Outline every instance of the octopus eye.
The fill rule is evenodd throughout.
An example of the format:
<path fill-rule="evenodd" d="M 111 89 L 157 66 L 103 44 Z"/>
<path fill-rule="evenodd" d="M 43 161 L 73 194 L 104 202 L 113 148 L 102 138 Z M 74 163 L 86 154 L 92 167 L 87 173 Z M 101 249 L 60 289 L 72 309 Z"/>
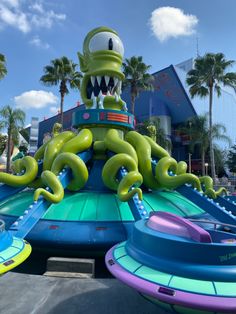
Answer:
<path fill-rule="evenodd" d="M 90 52 L 93 52 L 103 50 L 112 50 L 118 53 L 122 56 L 123 56 L 124 52 L 124 48 L 122 43 L 119 37 L 116 35 L 110 32 L 102 32 L 95 34 L 91 39 L 89 44 L 89 48 Z"/>

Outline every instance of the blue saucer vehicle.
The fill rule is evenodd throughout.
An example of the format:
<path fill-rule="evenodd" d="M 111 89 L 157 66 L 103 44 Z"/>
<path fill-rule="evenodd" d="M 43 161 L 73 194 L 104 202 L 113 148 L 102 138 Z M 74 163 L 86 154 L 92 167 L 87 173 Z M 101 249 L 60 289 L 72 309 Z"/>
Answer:
<path fill-rule="evenodd" d="M 188 220 L 170 213 L 160 211 L 151 214 L 149 219 L 136 222 L 132 234 L 127 241 L 111 248 L 106 255 L 106 263 L 108 268 L 113 275 L 142 294 L 151 301 L 175 313 L 236 313 L 236 236 L 216 229 L 207 230 Z"/>

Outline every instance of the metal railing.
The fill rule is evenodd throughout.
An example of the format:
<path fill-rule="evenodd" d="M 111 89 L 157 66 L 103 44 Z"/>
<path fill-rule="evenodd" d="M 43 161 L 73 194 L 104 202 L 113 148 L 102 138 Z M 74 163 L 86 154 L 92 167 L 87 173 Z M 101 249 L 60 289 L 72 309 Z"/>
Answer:
<path fill-rule="evenodd" d="M 187 219 L 190 221 L 196 223 L 196 222 L 199 223 L 213 224 L 214 226 L 214 230 L 216 230 L 218 224 L 219 227 L 220 226 L 232 228 L 236 228 L 236 225 L 229 224 L 225 223 L 220 223 L 222 222 L 208 220 L 194 219 Z"/>

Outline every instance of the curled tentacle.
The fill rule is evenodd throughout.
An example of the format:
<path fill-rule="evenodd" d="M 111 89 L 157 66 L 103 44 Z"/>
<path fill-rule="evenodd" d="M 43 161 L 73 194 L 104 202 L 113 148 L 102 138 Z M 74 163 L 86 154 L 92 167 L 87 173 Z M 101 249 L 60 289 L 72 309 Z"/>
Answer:
<path fill-rule="evenodd" d="M 203 186 L 204 190 L 204 194 L 213 199 L 215 199 L 216 198 L 222 194 L 226 194 L 227 196 L 227 191 L 224 187 L 220 187 L 217 191 L 214 190 L 213 185 L 213 181 L 211 177 L 209 176 L 203 176 L 199 178 L 200 181 Z"/>
<path fill-rule="evenodd" d="M 21 172 L 21 159 L 18 159 L 13 162 L 12 163 L 12 167 L 11 167 L 15 175 L 16 174 L 17 174 Z"/>
<path fill-rule="evenodd" d="M 56 157 L 60 151 L 63 145 L 68 141 L 72 139 L 75 135 L 73 132 L 69 131 L 66 131 L 59 134 L 52 139 L 50 141 L 46 147 L 45 149 L 44 156 L 43 170 L 50 170 L 53 162 Z"/>
<path fill-rule="evenodd" d="M 49 140 L 41 146 L 40 145 L 39 149 L 35 152 L 34 157 L 37 161 L 40 160 L 42 160 L 44 156 L 44 154 L 46 147 L 52 139 Z M 57 136 L 60 132 L 62 128 L 62 125 L 59 123 L 55 123 L 53 127 L 52 134 L 53 134 L 53 138 Z"/>
<path fill-rule="evenodd" d="M 64 190 L 62 185 L 60 181 L 56 175 L 52 172 L 48 170 L 42 172 L 41 177 L 43 182 L 46 186 L 50 187 L 53 192 L 53 193 L 50 192 L 42 188 L 38 188 L 34 193 L 34 201 L 37 201 L 40 195 L 41 195 L 48 201 L 52 203 L 57 203 L 61 201 L 63 199 L 64 195 Z"/>
<path fill-rule="evenodd" d="M 151 154 L 152 156 L 157 158 L 160 159 L 164 157 L 166 157 L 170 156 L 168 152 L 154 141 L 153 139 L 147 136 L 143 136 L 148 143 L 150 144 L 151 148 Z"/>
<path fill-rule="evenodd" d="M 55 123 L 53 126 L 53 130 L 52 131 L 53 137 L 57 136 L 61 131 L 62 129 L 62 124 L 59 123 Z"/>
<path fill-rule="evenodd" d="M 60 151 L 60 153 L 68 152 L 76 154 L 83 151 L 88 149 L 92 145 L 93 135 L 92 137 L 92 132 L 88 129 L 82 129 L 79 133 L 79 134 L 65 143 L 62 147 Z"/>
<path fill-rule="evenodd" d="M 138 158 L 135 150 L 131 145 L 120 138 L 118 131 L 114 129 L 110 129 L 107 133 L 104 140 L 105 145 L 107 149 L 114 152 L 118 154 L 120 153 L 124 153 L 127 154 L 132 157 L 137 164 L 138 164 Z"/>
<path fill-rule="evenodd" d="M 33 157 L 27 156 L 25 157 L 24 157 L 18 161 L 17 162 L 17 168 L 18 172 L 20 172 L 24 171 L 24 173 L 23 174 L 18 176 L 7 173 L 0 173 L 0 182 L 1 182 L 14 187 L 18 187 L 27 185 L 34 180 L 37 175 L 38 171 L 38 165 L 36 161 Z"/>
<path fill-rule="evenodd" d="M 176 174 L 178 175 L 183 174 L 185 174 L 187 170 L 187 163 L 184 161 L 180 161 L 179 163 L 178 161 L 177 168 Z"/>
<path fill-rule="evenodd" d="M 148 187 L 152 189 L 158 189 L 160 186 L 156 180 L 153 174 L 152 168 L 151 157 L 151 147 L 148 141 L 140 134 L 134 131 L 131 131 L 126 134 L 125 139 L 133 146 L 137 153 L 138 159 L 139 170 L 143 177 L 144 184 Z"/>
<path fill-rule="evenodd" d="M 109 188 L 113 190 L 118 190 L 118 195 L 121 201 L 125 201 L 129 200 L 135 193 L 138 193 L 139 198 L 142 199 L 142 193 L 141 189 L 137 188 L 137 187 L 130 191 L 129 192 L 130 188 L 134 185 L 139 186 L 142 184 L 142 175 L 138 171 L 137 165 L 130 155 L 122 153 L 114 156 L 107 161 L 103 168 L 102 174 L 102 178 L 105 185 Z M 117 177 L 118 171 L 123 165 L 129 173 L 125 177 L 124 176 L 119 184 Z"/>
<path fill-rule="evenodd" d="M 143 180 L 142 176 L 139 172 L 135 171 L 131 171 L 124 177 L 122 179 L 119 184 L 117 192 L 119 199 L 124 202 L 129 200 L 130 199 L 137 193 L 140 200 L 142 200 L 142 190 L 139 188 L 138 187 L 142 185 Z M 135 184 L 136 187 L 131 189 L 130 191 L 130 188 Z"/>
<path fill-rule="evenodd" d="M 57 156 L 52 165 L 51 171 L 56 175 L 58 175 L 61 170 L 66 166 L 68 166 L 72 171 L 73 178 L 70 182 L 67 188 L 72 191 L 77 191 L 83 187 L 86 183 L 88 179 L 88 171 L 86 166 L 82 159 L 78 156 L 71 153 L 61 153 L 61 154 Z"/>
<path fill-rule="evenodd" d="M 158 163 L 155 170 L 156 176 L 156 178 L 162 187 L 165 188 L 174 189 L 186 183 L 192 184 L 195 188 L 200 191 L 201 187 L 199 179 L 195 175 L 186 173 L 185 174 L 181 174 L 174 176 L 170 176 L 168 172 L 170 168 L 175 170 L 173 171 L 176 172 L 177 170 L 177 164 L 176 160 L 170 157 L 163 157 Z"/>

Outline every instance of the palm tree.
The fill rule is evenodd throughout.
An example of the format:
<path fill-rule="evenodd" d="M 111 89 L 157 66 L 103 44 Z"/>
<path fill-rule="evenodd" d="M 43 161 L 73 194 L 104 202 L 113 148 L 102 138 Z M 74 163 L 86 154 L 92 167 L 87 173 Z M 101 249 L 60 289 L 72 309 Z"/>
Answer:
<path fill-rule="evenodd" d="M 153 81 L 153 76 L 146 72 L 151 68 L 151 66 L 144 63 L 142 58 L 141 56 L 137 57 L 134 56 L 129 59 L 125 59 L 125 61 L 123 64 L 123 70 L 125 77 L 125 79 L 123 83 L 123 88 L 128 87 L 130 87 L 131 99 L 131 113 L 134 114 L 135 108 L 135 101 L 138 96 L 140 91 L 145 90 L 153 90 L 152 79 Z"/>
<path fill-rule="evenodd" d="M 60 85 L 59 90 L 61 96 L 60 107 L 60 122 L 63 127 L 63 115 L 64 99 L 65 95 L 69 93 L 68 86 L 69 83 L 70 88 L 75 89 L 75 88 L 79 89 L 80 85 L 80 79 L 82 76 L 81 72 L 76 71 L 77 64 L 73 63 L 73 61 L 68 59 L 68 58 L 64 56 L 57 59 L 52 60 L 50 65 L 44 66 L 44 75 L 39 79 L 43 84 L 47 86 Z"/>
<path fill-rule="evenodd" d="M 213 100 L 213 91 L 216 91 L 218 98 L 221 94 L 221 86 L 230 86 L 236 89 L 236 73 L 232 72 L 226 72 L 229 67 L 233 65 L 234 61 L 232 60 L 226 60 L 223 53 L 207 53 L 202 57 L 198 57 L 195 61 L 194 69 L 190 70 L 187 75 L 187 83 L 190 87 L 189 91 L 192 97 L 197 95 L 201 97 L 209 96 L 209 133 L 210 153 L 210 157 L 212 177 L 215 182 L 215 163 L 214 158 L 212 126 L 213 126 L 212 120 Z"/>
<path fill-rule="evenodd" d="M 192 154 L 196 146 L 198 146 L 200 153 L 201 157 L 202 175 L 205 175 L 205 158 L 206 154 L 209 149 L 210 145 L 210 141 L 209 136 L 210 131 L 208 125 L 208 120 L 209 120 L 207 115 L 200 115 L 192 118 L 187 121 L 184 126 L 180 126 L 179 130 L 188 136 L 190 141 L 189 145 L 189 149 Z M 230 138 L 226 134 L 226 129 L 224 125 L 218 123 L 212 125 L 212 140 L 219 140 L 227 142 L 230 144 Z"/>
<path fill-rule="evenodd" d="M 6 128 L 7 130 L 7 164 L 6 171 L 9 172 L 10 170 L 11 148 L 11 143 L 15 144 L 14 145 L 18 144 L 19 140 L 19 131 L 24 125 L 25 117 L 25 113 L 20 109 L 14 109 L 8 105 L 7 105 L 0 110 L 0 117 L 4 120 L 0 121 L 0 128 Z"/>
<path fill-rule="evenodd" d="M 4 55 L 2 54 L 0 54 L 0 80 L 4 78 L 3 77 L 7 74 L 6 64 L 6 60 Z"/>

